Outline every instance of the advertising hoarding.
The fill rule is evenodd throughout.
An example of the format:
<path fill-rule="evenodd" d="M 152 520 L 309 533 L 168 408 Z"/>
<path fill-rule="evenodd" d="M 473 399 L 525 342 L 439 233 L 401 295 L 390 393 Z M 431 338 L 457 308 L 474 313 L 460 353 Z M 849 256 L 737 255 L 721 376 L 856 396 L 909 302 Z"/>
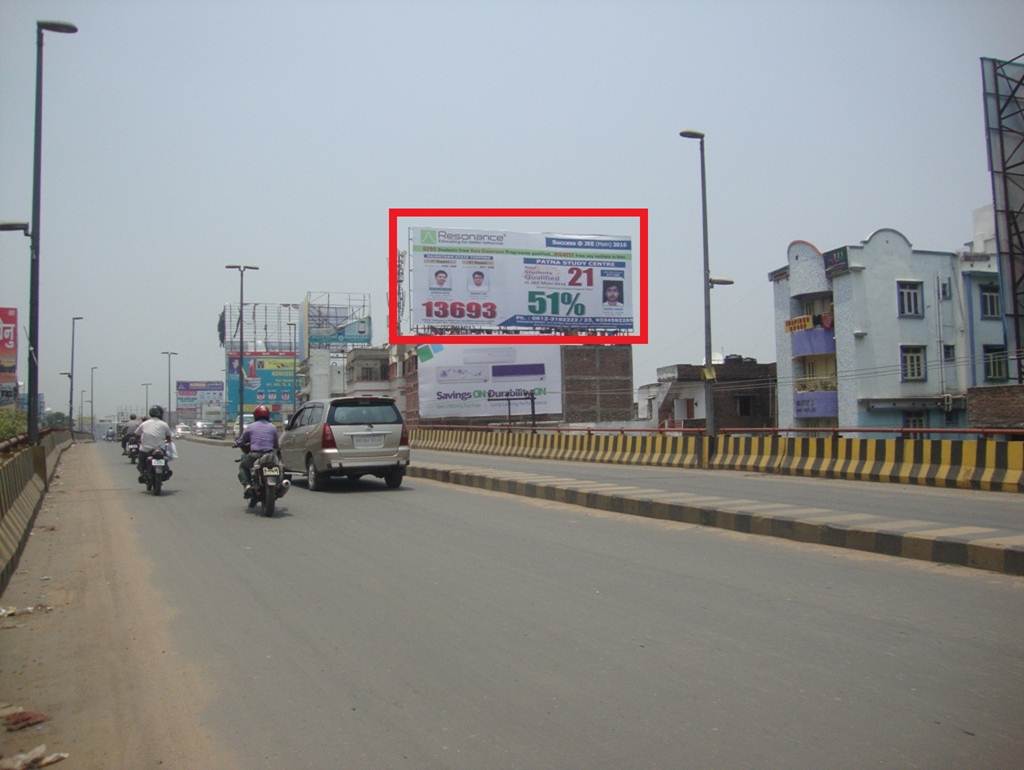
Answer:
<path fill-rule="evenodd" d="M 176 385 L 176 410 L 177 420 L 186 422 L 206 419 L 206 415 L 213 411 L 222 410 L 224 398 L 224 383 L 220 381 L 187 381 L 177 380 Z"/>
<path fill-rule="evenodd" d="M 536 414 L 562 414 L 562 398 L 561 348 L 557 346 L 511 345 L 492 346 L 464 345 L 425 345 L 418 349 L 418 374 L 419 414 L 422 419 L 506 416 L 509 412 L 509 402 L 501 399 L 510 397 L 520 399 L 511 401 L 511 414 L 516 415 L 530 415 L 531 402 L 523 397 L 534 394 Z"/>
<path fill-rule="evenodd" d="M 570 235 L 430 227 L 410 227 L 409 235 L 413 273 L 413 325 L 432 327 L 553 329 L 558 330 L 633 330 L 632 240 L 630 236 Z"/>
<path fill-rule="evenodd" d="M 328 348 L 356 344 L 369 344 L 372 337 L 371 318 L 354 316 L 351 308 L 344 306 L 327 306 L 309 305 L 307 318 L 308 344 L 309 348 Z"/>
<path fill-rule="evenodd" d="M 245 367 L 243 412 L 250 413 L 258 405 L 267 406 L 273 414 L 290 414 L 293 410 L 294 399 L 293 382 L 294 353 L 290 351 L 246 351 L 244 358 Z M 238 414 L 239 358 L 238 352 L 227 353 L 226 360 L 227 378 L 225 392 L 227 419 L 234 420 Z"/>
<path fill-rule="evenodd" d="M 17 384 L 17 377 L 18 338 L 17 333 L 17 308 L 3 306 L 0 310 L 0 384 Z"/>

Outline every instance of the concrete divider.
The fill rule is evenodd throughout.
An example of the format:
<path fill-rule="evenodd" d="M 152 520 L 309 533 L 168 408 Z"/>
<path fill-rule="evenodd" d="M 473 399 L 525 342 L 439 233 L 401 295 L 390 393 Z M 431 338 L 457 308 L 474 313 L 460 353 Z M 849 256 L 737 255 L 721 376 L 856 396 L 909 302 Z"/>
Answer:
<path fill-rule="evenodd" d="M 660 433 L 656 434 L 568 432 L 541 431 L 534 433 L 523 431 L 494 431 L 418 428 L 412 431 L 411 441 L 414 449 L 450 451 L 541 459 L 667 466 L 685 468 L 702 468 L 708 455 L 709 439 L 696 434 Z"/>
<path fill-rule="evenodd" d="M 0 595 L 6 587 L 16 568 L 34 521 L 63 451 L 71 444 L 71 435 L 66 431 L 53 431 L 43 436 L 37 446 L 24 448 L 0 462 Z"/>
<path fill-rule="evenodd" d="M 986 438 L 957 440 L 947 439 L 814 437 L 728 434 L 717 437 L 712 453 L 712 440 L 698 434 L 662 433 L 523 431 L 418 428 L 412 431 L 412 448 L 465 452 L 540 459 L 746 471 L 869 481 L 889 482 L 998 491 L 1024 492 L 1024 441 Z"/>

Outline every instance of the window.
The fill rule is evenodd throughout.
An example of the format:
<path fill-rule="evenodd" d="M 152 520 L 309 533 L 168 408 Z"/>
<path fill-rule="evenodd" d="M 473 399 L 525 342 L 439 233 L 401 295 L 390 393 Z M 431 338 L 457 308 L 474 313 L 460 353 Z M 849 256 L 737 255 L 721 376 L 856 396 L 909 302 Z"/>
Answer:
<path fill-rule="evenodd" d="M 805 359 L 804 364 L 804 370 L 805 376 L 809 378 L 813 378 L 816 374 L 816 365 L 814 361 L 809 359 Z"/>
<path fill-rule="evenodd" d="M 903 382 L 922 381 L 926 381 L 926 349 L 922 346 L 901 346 L 900 350 L 901 356 L 901 378 Z"/>
<path fill-rule="evenodd" d="M 748 417 L 752 416 L 753 410 L 753 397 L 748 395 L 735 396 L 736 408 L 736 415 L 742 417 Z"/>
<path fill-rule="evenodd" d="M 1000 314 L 999 287 L 995 284 L 985 284 L 980 286 L 981 312 L 981 317 L 988 319 L 998 319 Z"/>
<path fill-rule="evenodd" d="M 995 346 L 983 345 L 984 357 L 985 381 L 1005 381 L 1008 377 L 1007 373 L 1008 367 L 1006 347 L 1002 346 Z"/>
<path fill-rule="evenodd" d="M 899 316 L 904 317 L 923 317 L 922 300 L 922 284 L 919 282 L 898 282 L 898 304 Z"/>
<path fill-rule="evenodd" d="M 402 422 L 401 416 L 396 406 L 391 401 L 367 400 L 354 402 L 339 403 L 332 405 L 328 419 L 328 423 L 332 425 L 398 424 Z"/>
<path fill-rule="evenodd" d="M 374 367 L 370 366 L 361 367 L 360 381 L 372 381 L 376 379 L 376 373 Z"/>
<path fill-rule="evenodd" d="M 908 428 L 927 428 L 927 416 L 925 412 L 921 411 L 904 411 L 902 414 L 903 427 Z"/>
<path fill-rule="evenodd" d="M 950 300 L 952 297 L 952 288 L 951 279 L 947 278 L 940 281 L 940 298 L 943 300 Z"/>
<path fill-rule="evenodd" d="M 943 346 L 943 358 L 944 362 L 950 363 L 954 363 L 956 360 L 956 356 L 955 345 L 947 344 Z"/>

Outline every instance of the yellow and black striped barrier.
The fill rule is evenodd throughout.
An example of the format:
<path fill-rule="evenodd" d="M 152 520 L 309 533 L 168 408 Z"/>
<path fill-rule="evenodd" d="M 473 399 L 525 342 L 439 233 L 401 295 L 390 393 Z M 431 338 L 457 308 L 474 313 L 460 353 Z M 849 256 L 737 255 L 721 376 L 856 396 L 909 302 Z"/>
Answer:
<path fill-rule="evenodd" d="M 726 434 L 718 437 L 713 452 L 711 439 L 695 433 L 564 432 L 490 431 L 443 428 L 417 428 L 412 435 L 413 446 L 417 448 L 541 459 L 744 471 L 842 479 L 887 482 L 997 491 L 1024 492 L 1024 441 L 989 438 L 966 439 L 807 437 Z"/>
<path fill-rule="evenodd" d="M 412 447 L 421 449 L 489 454 L 539 459 L 651 465 L 685 468 L 705 467 L 705 459 L 708 455 L 709 440 L 697 434 L 640 434 L 614 433 L 494 431 L 419 428 L 412 431 Z"/>

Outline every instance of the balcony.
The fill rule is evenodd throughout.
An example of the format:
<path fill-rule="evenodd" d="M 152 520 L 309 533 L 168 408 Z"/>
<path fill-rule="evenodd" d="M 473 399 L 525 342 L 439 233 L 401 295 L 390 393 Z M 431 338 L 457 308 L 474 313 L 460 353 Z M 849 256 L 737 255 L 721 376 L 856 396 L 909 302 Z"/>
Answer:
<path fill-rule="evenodd" d="M 794 393 L 794 418 L 803 419 L 825 417 L 838 417 L 838 393 L 834 390 L 820 390 L 818 391 L 798 391 Z"/>
<path fill-rule="evenodd" d="M 835 354 L 836 348 L 833 330 L 819 327 L 792 332 L 792 357 L 796 358 L 805 356 Z"/>

